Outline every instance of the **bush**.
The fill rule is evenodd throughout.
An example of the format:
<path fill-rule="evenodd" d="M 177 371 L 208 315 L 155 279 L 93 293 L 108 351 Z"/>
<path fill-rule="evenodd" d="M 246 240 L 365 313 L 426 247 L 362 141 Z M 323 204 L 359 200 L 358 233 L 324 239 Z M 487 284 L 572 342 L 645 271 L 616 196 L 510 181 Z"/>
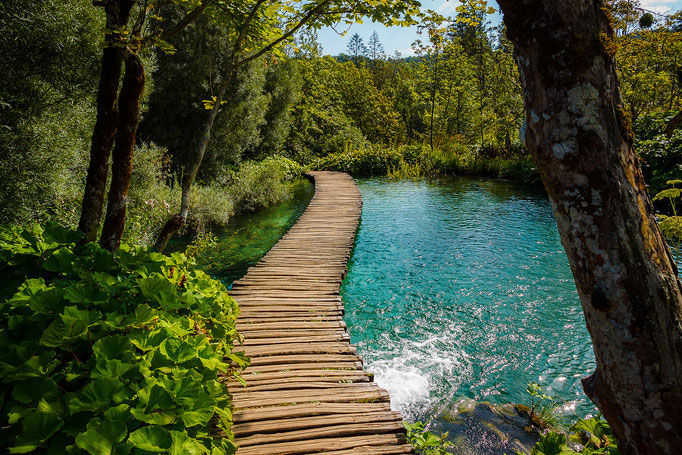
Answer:
<path fill-rule="evenodd" d="M 636 140 L 636 150 L 642 161 L 642 168 L 645 179 L 650 186 L 650 193 L 654 195 L 664 189 L 668 180 L 682 179 L 682 130 L 676 129 L 669 139 L 663 132 L 669 120 L 675 114 L 667 111 L 640 116 L 634 125 Z"/>
<path fill-rule="evenodd" d="M 5 232 L 0 240 L 0 272 L 5 277 L 0 292 L 0 339 L 4 348 L 0 354 L 0 379 L 3 383 L 0 446 L 9 447 L 11 453 L 39 452 L 56 453 L 138 453 L 233 453 L 230 398 L 218 375 L 237 376 L 247 360 L 231 352 L 239 338 L 234 329 L 238 308 L 221 283 L 194 269 L 184 254 L 167 256 L 126 245 L 112 254 L 95 244 L 75 245 L 82 235 L 50 223 L 43 227 Z M 210 430 L 215 424 L 226 432 L 227 439 L 211 439 Z"/>
<path fill-rule="evenodd" d="M 258 210 L 279 203 L 290 195 L 288 182 L 303 173 L 303 168 L 297 163 L 287 158 L 281 157 L 271 157 L 259 162 L 247 162 L 243 163 L 228 189 L 237 212 L 246 212 Z"/>
<path fill-rule="evenodd" d="M 531 450 L 530 455 L 569 455 L 573 454 L 596 455 L 620 455 L 617 443 L 608 423 L 599 416 L 588 419 L 580 419 L 570 428 L 568 438 L 566 434 L 551 431 L 544 435 L 540 439 Z M 524 452 L 517 452 L 518 455 L 524 455 Z"/>
<path fill-rule="evenodd" d="M 393 169 L 399 168 L 401 164 L 402 155 L 399 151 L 389 148 L 372 147 L 359 149 L 347 150 L 341 153 L 332 154 L 314 161 L 311 165 L 311 169 L 347 172 L 354 176 L 385 176 Z"/>

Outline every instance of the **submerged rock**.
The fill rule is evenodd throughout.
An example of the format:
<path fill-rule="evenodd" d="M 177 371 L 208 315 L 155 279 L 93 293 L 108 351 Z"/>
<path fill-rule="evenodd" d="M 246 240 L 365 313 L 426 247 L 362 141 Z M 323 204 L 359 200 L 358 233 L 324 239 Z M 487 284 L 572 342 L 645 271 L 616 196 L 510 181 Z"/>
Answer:
<path fill-rule="evenodd" d="M 530 449 L 539 440 L 539 435 L 529 424 L 527 408 L 523 406 L 510 404 L 500 405 L 495 405 L 488 402 L 478 402 L 465 398 L 448 407 L 443 413 L 431 422 L 430 430 L 436 434 L 448 432 L 448 440 L 454 444 L 449 450 L 453 453 L 459 455 L 512 455 L 519 451 L 530 454 Z"/>

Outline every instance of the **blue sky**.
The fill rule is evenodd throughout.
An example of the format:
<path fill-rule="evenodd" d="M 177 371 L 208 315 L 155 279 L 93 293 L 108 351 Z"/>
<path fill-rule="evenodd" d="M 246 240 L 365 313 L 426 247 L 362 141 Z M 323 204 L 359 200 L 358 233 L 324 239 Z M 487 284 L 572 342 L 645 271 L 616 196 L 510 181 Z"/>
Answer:
<path fill-rule="evenodd" d="M 346 47 L 350 37 L 355 33 L 359 34 L 366 43 L 373 31 L 377 32 L 387 54 L 391 55 L 398 50 L 403 56 L 412 55 L 411 44 L 418 38 L 417 27 L 387 27 L 377 23 L 365 22 L 361 24 L 354 24 L 350 26 L 341 26 L 336 29 L 326 28 L 319 31 L 318 37 L 323 49 L 323 54 L 336 55 L 346 51 Z M 662 13 L 672 10 L 682 9 L 682 0 L 640 0 L 642 7 L 649 10 Z M 454 13 L 456 8 L 459 4 L 459 0 L 421 0 L 422 8 L 435 10 L 446 16 Z M 501 20 L 498 13 L 492 19 L 492 23 L 497 23 Z M 488 3 L 497 9 L 497 3 L 493 0 Z M 342 32 L 346 32 L 345 36 L 340 36 Z"/>

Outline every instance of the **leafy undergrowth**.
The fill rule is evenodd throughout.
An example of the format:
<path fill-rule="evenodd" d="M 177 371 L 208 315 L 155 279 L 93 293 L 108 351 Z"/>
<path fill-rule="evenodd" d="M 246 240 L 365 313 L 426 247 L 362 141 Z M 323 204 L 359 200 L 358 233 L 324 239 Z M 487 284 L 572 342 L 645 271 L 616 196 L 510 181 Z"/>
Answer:
<path fill-rule="evenodd" d="M 2 383 L 0 444 L 12 453 L 87 454 L 168 453 L 172 454 L 233 453 L 231 405 L 226 387 L 219 380 L 219 375 L 238 376 L 247 359 L 231 352 L 239 337 L 234 330 L 238 308 L 221 283 L 192 268 L 192 260 L 179 253 L 168 256 L 126 245 L 113 254 L 94 244 L 76 245 L 82 234 L 50 224 L 28 230 L 6 232 L 0 240 L 0 272 L 4 278 L 0 290 L 0 369 Z M 227 439 L 211 438 L 214 425 L 226 432 Z"/>
<path fill-rule="evenodd" d="M 448 433 L 445 433 L 438 436 L 427 430 L 425 424 L 422 422 L 409 423 L 405 421 L 402 423 L 406 430 L 407 439 L 414 448 L 416 453 L 420 455 L 445 455 L 449 454 L 448 448 L 452 446 L 451 442 L 447 441 Z"/>
<path fill-rule="evenodd" d="M 600 415 L 589 419 L 580 419 L 570 428 L 568 437 L 563 433 L 551 431 L 541 437 L 540 441 L 532 448 L 530 455 L 573 455 L 577 454 L 590 455 L 620 455 L 617 443 L 608 423 Z"/>

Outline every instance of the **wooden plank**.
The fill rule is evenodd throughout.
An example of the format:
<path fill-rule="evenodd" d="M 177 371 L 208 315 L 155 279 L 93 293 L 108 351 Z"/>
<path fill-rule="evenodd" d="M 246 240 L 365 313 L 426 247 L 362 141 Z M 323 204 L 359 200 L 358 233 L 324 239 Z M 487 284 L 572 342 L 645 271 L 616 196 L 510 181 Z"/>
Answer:
<path fill-rule="evenodd" d="M 394 434 L 381 435 L 355 436 L 340 438 L 326 438 L 259 445 L 241 448 L 236 452 L 240 455 L 293 455 L 313 453 L 319 453 L 324 451 L 350 449 L 369 446 L 398 445 L 405 445 L 405 436 Z M 362 449 L 354 453 L 363 454 Z"/>
<path fill-rule="evenodd" d="M 248 387 L 233 379 L 223 377 L 233 397 L 236 442 L 240 447 L 236 455 L 325 453 L 388 454 L 413 453 L 406 443 L 400 414 L 390 410 L 388 393 L 372 382 L 373 376 L 362 369 L 362 360 L 352 348 L 343 318 L 343 303 L 339 295 L 341 282 L 345 275 L 361 213 L 362 198 L 352 179 L 346 173 L 316 172 L 311 174 L 315 182 L 315 194 L 307 209 L 298 221 L 258 263 L 250 268 L 245 276 L 234 283 L 230 293 L 238 302 L 242 311 L 237 321 L 237 330 L 244 335 L 244 344 L 236 349 L 251 357 L 251 365 L 242 373 Z"/>
<path fill-rule="evenodd" d="M 319 416 L 312 416 L 289 419 L 276 419 L 247 422 L 234 425 L 232 429 L 236 436 L 242 436 L 257 433 L 269 433 L 296 430 L 334 425 L 348 423 L 368 423 L 382 421 L 402 421 L 401 413 L 389 411 L 382 411 L 380 412 L 366 412 Z"/>
<path fill-rule="evenodd" d="M 233 421 L 235 425 L 241 424 L 245 422 L 278 419 L 290 419 L 311 416 L 324 416 L 363 413 L 390 412 L 390 404 L 383 402 L 377 403 L 315 403 L 286 406 L 268 407 L 238 410 L 235 410 L 233 414 Z"/>
<path fill-rule="evenodd" d="M 412 454 L 416 452 L 413 446 L 409 444 L 403 444 L 401 445 L 369 446 L 356 447 L 351 449 L 336 450 L 332 451 L 319 452 L 320 455 L 383 455 L 406 454 Z"/>
<path fill-rule="evenodd" d="M 358 403 L 375 402 L 390 402 L 388 392 L 377 387 L 375 390 L 348 390 L 338 389 L 331 393 L 328 391 L 316 389 L 288 391 L 262 391 L 246 392 L 246 396 L 233 392 L 234 396 L 233 404 L 236 409 L 243 409 L 251 407 L 257 407 L 278 405 L 320 402 L 327 403 L 349 403 L 354 402 Z"/>
<path fill-rule="evenodd" d="M 390 421 L 380 421 L 376 422 L 356 423 L 344 423 L 340 424 L 278 433 L 256 434 L 250 436 L 239 438 L 239 448 L 267 443 L 268 445 L 282 442 L 295 441 L 301 441 L 306 439 L 321 438 L 335 438 L 347 436 L 366 435 L 373 435 L 389 433 L 396 433 L 404 430 L 402 422 Z"/>

